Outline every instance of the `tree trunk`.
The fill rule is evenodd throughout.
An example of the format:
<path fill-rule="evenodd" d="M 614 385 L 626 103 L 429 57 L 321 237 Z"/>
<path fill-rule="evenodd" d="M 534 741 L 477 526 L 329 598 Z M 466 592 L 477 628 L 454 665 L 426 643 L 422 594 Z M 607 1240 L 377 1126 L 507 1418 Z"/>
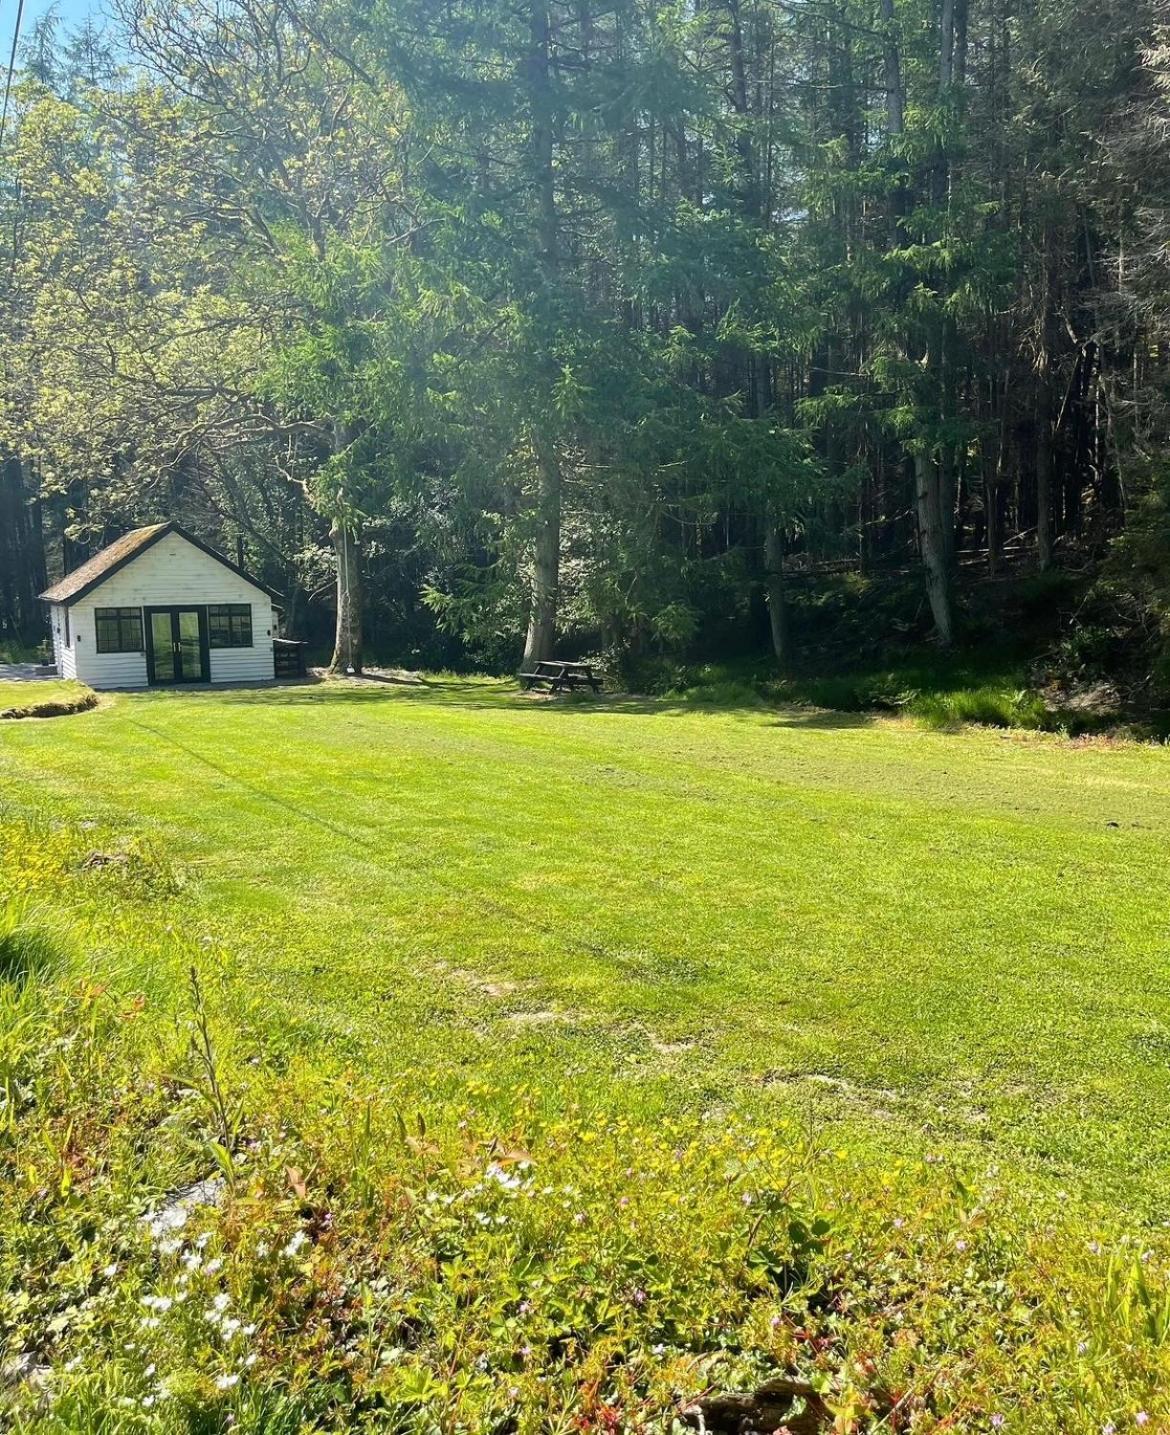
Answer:
<path fill-rule="evenodd" d="M 787 667 L 790 655 L 789 627 L 783 567 L 784 563 L 783 533 L 770 515 L 766 521 L 765 546 L 766 592 L 773 651 L 778 664 L 782 670 Z"/>
<path fill-rule="evenodd" d="M 553 101 L 550 73 L 550 20 L 547 5 L 541 0 L 533 0 L 530 16 L 530 45 L 527 61 L 527 81 L 531 120 L 531 157 L 538 202 L 537 222 L 542 280 L 550 289 L 556 282 L 559 269 L 559 233 L 554 170 Z M 523 660 L 524 668 L 554 655 L 558 610 L 561 509 L 561 473 L 554 442 L 543 434 L 536 437 L 537 490 L 536 529 L 533 557 L 533 592 Z M 550 357 L 547 364 L 549 387 L 555 380 L 555 364 Z"/>
<path fill-rule="evenodd" d="M 358 525 L 344 515 L 344 491 L 338 495 L 341 512 L 332 520 L 330 538 L 335 550 L 337 570 L 335 647 L 329 670 L 333 673 L 347 673 L 360 674 L 362 670 L 362 620 L 363 602 L 361 564 L 361 541 Z M 354 440 L 354 434 L 351 426 L 336 420 L 333 426 L 333 451 L 335 455 L 343 454 Z"/>
<path fill-rule="evenodd" d="M 1055 411 L 1053 387 L 1056 367 L 1056 279 L 1057 263 L 1055 227 L 1050 218 L 1045 224 L 1044 239 L 1042 297 L 1043 309 L 1040 328 L 1040 348 L 1037 377 L 1035 463 L 1036 499 L 1037 566 L 1042 573 L 1052 565 L 1053 520 L 1052 509 L 1054 427 Z"/>
<path fill-rule="evenodd" d="M 335 647 L 329 671 L 333 673 L 362 673 L 362 602 L 361 537 L 340 519 L 334 519 L 329 533 L 337 556 L 337 610 Z"/>
<path fill-rule="evenodd" d="M 956 0 L 942 0 L 942 6 L 940 24 L 939 71 L 939 92 L 944 94 L 954 80 L 956 9 Z"/>
<path fill-rule="evenodd" d="M 954 570 L 958 536 L 957 523 L 959 487 L 954 451 L 947 445 L 943 450 L 938 462 L 939 515 L 944 554 L 948 568 Z"/>
<path fill-rule="evenodd" d="M 999 575 L 1002 553 L 1002 535 L 999 485 L 991 464 L 986 464 L 984 476 L 984 498 L 988 575 L 993 578 Z"/>
<path fill-rule="evenodd" d="M 880 10 L 883 32 L 884 81 L 885 88 L 887 131 L 890 136 L 901 136 L 904 131 L 904 94 L 903 90 L 900 52 L 894 27 L 895 19 L 895 0 L 881 0 Z"/>
<path fill-rule="evenodd" d="M 1038 570 L 1043 572 L 1050 568 L 1052 560 L 1052 495 L 1053 449 L 1051 391 L 1046 375 L 1041 375 L 1037 399 L 1035 467 L 1036 491 L 1036 549 Z"/>
<path fill-rule="evenodd" d="M 534 550 L 532 602 L 522 666 L 527 670 L 532 664 L 552 657 L 555 649 L 558 611 L 561 489 L 560 474 L 554 455 L 545 451 L 539 458 L 539 476 L 537 528 Z"/>
<path fill-rule="evenodd" d="M 925 572 L 928 599 L 939 640 L 944 647 L 950 647 L 954 639 L 952 570 L 948 562 L 943 525 L 939 467 L 936 459 L 928 453 L 915 454 L 916 499 L 920 548 Z"/>

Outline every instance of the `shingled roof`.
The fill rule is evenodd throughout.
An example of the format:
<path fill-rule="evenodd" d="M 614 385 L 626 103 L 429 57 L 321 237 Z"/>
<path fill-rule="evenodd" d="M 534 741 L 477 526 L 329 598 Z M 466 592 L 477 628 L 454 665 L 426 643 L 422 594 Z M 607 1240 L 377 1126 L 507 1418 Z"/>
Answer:
<path fill-rule="evenodd" d="M 280 595 L 174 522 L 166 522 L 132 530 L 116 540 L 42 593 L 39 597 L 50 603 L 71 604 L 79 600 L 120 569 L 170 533 L 176 534 L 274 599 L 279 600 Z"/>

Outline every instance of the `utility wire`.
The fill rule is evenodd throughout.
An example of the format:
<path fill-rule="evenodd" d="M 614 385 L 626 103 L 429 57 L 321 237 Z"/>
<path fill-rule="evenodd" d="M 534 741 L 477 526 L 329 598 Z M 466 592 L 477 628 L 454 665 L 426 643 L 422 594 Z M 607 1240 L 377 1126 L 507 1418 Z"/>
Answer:
<path fill-rule="evenodd" d="M 390 876 L 400 879 L 400 863 L 388 864 L 386 851 L 377 840 L 381 830 L 392 831 L 392 827 L 369 827 L 366 832 L 355 831 L 310 808 L 299 805 L 262 785 L 226 768 L 213 758 L 180 740 L 172 734 L 139 719 L 127 718 L 130 725 L 168 745 L 232 783 L 297 818 L 330 833 L 366 853 Z M 622 960 L 599 943 L 593 942 L 578 931 L 569 932 L 482 892 L 470 892 L 462 883 L 446 877 L 436 864 L 417 853 L 414 870 L 425 874 L 428 880 L 462 901 L 524 929 L 537 931 L 561 947 L 594 957 L 612 960 Z"/>
<path fill-rule="evenodd" d="M 10 57 L 5 84 L 2 109 L 0 109 L 0 147 L 3 142 L 17 55 L 17 51 L 24 6 L 24 0 L 17 0 L 17 8 L 12 41 Z"/>

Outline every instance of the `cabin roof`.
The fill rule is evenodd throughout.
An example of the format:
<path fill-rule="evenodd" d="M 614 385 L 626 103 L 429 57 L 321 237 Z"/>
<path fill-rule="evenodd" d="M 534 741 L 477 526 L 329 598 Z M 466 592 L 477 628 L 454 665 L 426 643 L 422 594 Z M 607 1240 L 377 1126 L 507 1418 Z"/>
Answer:
<path fill-rule="evenodd" d="M 139 557 L 161 539 L 171 534 L 176 534 L 275 600 L 282 596 L 173 521 L 133 529 L 113 542 L 40 594 L 41 599 L 51 603 L 70 605 L 80 600 L 119 570 Z"/>

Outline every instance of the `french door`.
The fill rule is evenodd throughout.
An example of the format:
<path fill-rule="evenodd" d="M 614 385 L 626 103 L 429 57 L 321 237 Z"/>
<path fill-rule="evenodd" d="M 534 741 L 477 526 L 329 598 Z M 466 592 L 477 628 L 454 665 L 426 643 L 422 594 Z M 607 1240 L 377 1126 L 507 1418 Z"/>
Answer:
<path fill-rule="evenodd" d="M 209 653 L 206 608 L 172 606 L 146 608 L 146 621 L 148 678 L 152 686 L 209 681 Z"/>

